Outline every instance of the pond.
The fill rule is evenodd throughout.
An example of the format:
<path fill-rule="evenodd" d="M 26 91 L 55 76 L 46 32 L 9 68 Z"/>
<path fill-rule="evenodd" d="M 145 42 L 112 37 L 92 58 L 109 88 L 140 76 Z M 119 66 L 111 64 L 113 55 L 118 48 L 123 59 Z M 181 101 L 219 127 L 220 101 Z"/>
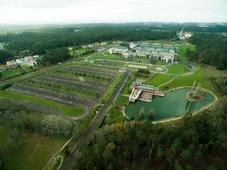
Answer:
<path fill-rule="evenodd" d="M 208 92 L 206 93 L 207 98 L 205 101 L 197 102 L 191 102 L 186 99 L 185 98 L 185 94 L 191 90 L 190 88 L 180 88 L 182 89 L 178 89 L 171 92 L 165 93 L 165 97 L 153 96 L 152 102 L 149 102 L 137 101 L 134 103 L 129 103 L 125 110 L 126 115 L 130 117 L 134 117 L 135 119 L 139 119 L 139 113 L 142 107 L 144 107 L 144 111 L 145 115 L 144 119 L 148 120 L 148 112 L 153 108 L 154 108 L 155 114 L 153 121 L 171 118 L 184 115 L 184 114 L 188 112 L 192 112 L 201 108 L 202 107 L 207 105 L 214 101 L 214 96 Z"/>

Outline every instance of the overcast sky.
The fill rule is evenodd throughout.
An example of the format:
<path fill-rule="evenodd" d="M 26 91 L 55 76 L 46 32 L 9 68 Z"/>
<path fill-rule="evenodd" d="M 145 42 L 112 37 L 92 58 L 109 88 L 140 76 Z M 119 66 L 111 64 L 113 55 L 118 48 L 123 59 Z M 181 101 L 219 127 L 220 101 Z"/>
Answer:
<path fill-rule="evenodd" d="M 227 22 L 227 0 L 0 0 L 0 24 L 34 24 L 75 23 L 99 23 L 103 22 L 107 23 L 138 22 Z"/>

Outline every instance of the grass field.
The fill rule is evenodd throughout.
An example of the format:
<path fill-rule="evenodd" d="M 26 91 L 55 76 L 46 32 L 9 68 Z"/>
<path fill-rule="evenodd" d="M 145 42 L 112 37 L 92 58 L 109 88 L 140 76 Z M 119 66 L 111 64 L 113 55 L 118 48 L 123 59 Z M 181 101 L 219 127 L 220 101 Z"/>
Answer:
<path fill-rule="evenodd" d="M 111 114 L 111 118 L 110 123 L 122 123 L 123 122 L 125 118 L 122 113 L 122 110 L 120 108 L 116 107 L 113 107 L 109 109 L 109 113 Z"/>
<path fill-rule="evenodd" d="M 214 90 L 211 84 L 205 77 L 202 73 L 202 71 L 200 67 L 198 67 L 194 73 L 190 75 L 184 76 L 179 76 L 177 77 L 172 81 L 168 84 L 163 86 L 159 89 L 164 90 L 165 90 L 174 88 L 184 86 L 192 86 L 195 80 L 199 83 L 201 83 L 203 88 L 207 89 L 214 92 Z"/>
<path fill-rule="evenodd" d="M 116 103 L 120 105 L 121 106 L 125 106 L 129 100 L 129 98 L 124 96 L 120 95 Z"/>
<path fill-rule="evenodd" d="M 17 68 L 9 70 L 5 70 L 1 72 L 3 77 L 9 77 L 19 75 L 26 72 L 24 71 L 26 70 L 24 70 L 20 67 Z"/>
<path fill-rule="evenodd" d="M 181 61 L 186 61 L 185 54 L 185 53 L 188 47 L 190 50 L 195 50 L 195 45 L 188 43 L 183 43 L 178 46 L 179 50 L 179 56 L 178 60 Z"/>
<path fill-rule="evenodd" d="M 103 53 L 96 53 L 89 57 L 88 60 L 104 59 L 121 60 L 125 61 L 128 60 L 124 57 L 120 55 L 117 55 L 111 54 L 107 52 Z"/>
<path fill-rule="evenodd" d="M 143 69 L 147 69 L 149 67 L 146 65 L 138 65 L 132 64 L 128 64 L 127 67 L 130 68 Z"/>
<path fill-rule="evenodd" d="M 43 168 L 49 160 L 61 147 L 69 138 L 70 137 L 58 136 L 46 136 L 36 133 L 27 133 L 23 132 L 18 142 L 14 148 L 2 158 L 3 166 L 2 170 L 16 169 L 19 170 L 39 170 Z"/>
<path fill-rule="evenodd" d="M 187 73 L 189 71 L 189 67 L 185 65 L 181 64 L 173 64 L 166 67 L 168 69 L 168 73 L 175 74 L 180 74 Z"/>
<path fill-rule="evenodd" d="M 149 80 L 146 84 L 155 86 L 156 87 L 162 84 L 167 82 L 173 78 L 173 76 L 169 75 L 162 74 L 158 74 L 156 75 Z"/>
<path fill-rule="evenodd" d="M 0 96 L 4 98 L 15 99 L 22 99 L 27 100 L 38 103 L 49 106 L 56 108 L 57 108 L 66 114 L 73 116 L 77 116 L 82 114 L 84 112 L 84 108 L 80 107 L 77 108 L 68 106 L 61 104 L 57 103 L 47 100 L 46 100 L 23 94 L 16 93 L 8 91 L 1 91 L 1 92 Z"/>
<path fill-rule="evenodd" d="M 75 54 L 79 55 L 87 52 L 87 50 L 85 49 L 76 49 L 78 50 L 74 50 L 74 54 Z M 70 56 L 73 56 L 73 51 L 72 49 L 69 53 Z"/>

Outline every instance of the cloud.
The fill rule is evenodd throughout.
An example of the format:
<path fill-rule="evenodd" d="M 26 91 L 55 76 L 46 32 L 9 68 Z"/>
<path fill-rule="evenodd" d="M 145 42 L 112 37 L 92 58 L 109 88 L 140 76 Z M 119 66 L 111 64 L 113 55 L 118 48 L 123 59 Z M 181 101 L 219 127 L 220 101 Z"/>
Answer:
<path fill-rule="evenodd" d="M 70 23 L 93 22 L 150 22 L 154 21 L 165 22 L 173 21 L 178 22 L 227 22 L 227 0 L 179 0 L 131 0 L 32 0 L 0 0 L 0 15 L 1 13 L 0 23 Z"/>
<path fill-rule="evenodd" d="M 65 7 L 70 6 L 74 4 L 80 4 L 87 3 L 89 1 L 94 1 L 92 0 L 0 0 L 0 5 L 3 6 L 10 6 L 22 8 L 54 8 Z"/>

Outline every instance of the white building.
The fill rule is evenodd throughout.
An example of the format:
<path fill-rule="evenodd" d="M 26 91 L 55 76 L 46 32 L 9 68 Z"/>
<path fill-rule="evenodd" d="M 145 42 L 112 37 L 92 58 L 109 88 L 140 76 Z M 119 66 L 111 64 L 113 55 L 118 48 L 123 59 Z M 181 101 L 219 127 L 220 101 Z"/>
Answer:
<path fill-rule="evenodd" d="M 128 51 L 130 50 L 126 47 L 122 46 L 115 46 L 111 48 L 110 47 L 109 52 L 112 54 L 118 54 L 126 56 L 128 56 Z"/>

